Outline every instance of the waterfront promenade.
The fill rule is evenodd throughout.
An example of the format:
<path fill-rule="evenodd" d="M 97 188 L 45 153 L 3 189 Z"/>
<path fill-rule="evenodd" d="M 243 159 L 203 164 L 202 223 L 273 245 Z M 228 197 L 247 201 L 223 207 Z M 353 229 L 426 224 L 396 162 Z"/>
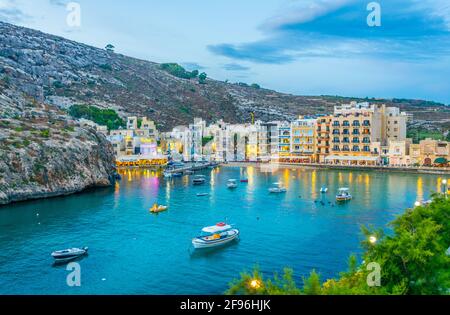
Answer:
<path fill-rule="evenodd" d="M 260 166 L 286 168 L 296 168 L 323 169 L 346 170 L 372 170 L 386 172 L 420 173 L 425 174 L 450 175 L 450 167 L 408 167 L 386 166 L 367 166 L 345 165 L 324 164 L 314 163 L 271 163 L 249 162 L 229 162 L 221 164 L 221 166 L 238 167 L 256 166 Z"/>

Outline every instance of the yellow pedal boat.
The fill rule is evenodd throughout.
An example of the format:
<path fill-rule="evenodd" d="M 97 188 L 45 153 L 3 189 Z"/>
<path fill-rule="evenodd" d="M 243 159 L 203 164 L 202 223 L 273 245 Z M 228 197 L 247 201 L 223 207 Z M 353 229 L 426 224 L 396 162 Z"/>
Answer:
<path fill-rule="evenodd" d="M 168 207 L 166 206 L 159 205 L 155 204 L 151 209 L 150 207 L 150 212 L 153 213 L 158 213 L 163 212 L 168 210 Z"/>

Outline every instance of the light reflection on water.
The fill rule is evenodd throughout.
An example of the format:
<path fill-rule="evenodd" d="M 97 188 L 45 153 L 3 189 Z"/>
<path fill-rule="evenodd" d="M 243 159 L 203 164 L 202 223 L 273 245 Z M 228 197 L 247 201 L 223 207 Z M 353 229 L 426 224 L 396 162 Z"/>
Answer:
<path fill-rule="evenodd" d="M 386 229 L 386 224 L 417 200 L 426 199 L 439 188 L 442 179 L 437 175 L 297 169 L 224 168 L 201 171 L 208 177 L 208 185 L 192 186 L 192 175 L 166 180 L 159 171 L 133 169 L 120 171 L 123 179 L 110 189 L 103 189 L 67 197 L 21 203 L 0 208 L 0 293 L 67 294 L 155 294 L 222 293 L 229 282 L 243 270 L 258 264 L 263 272 L 270 274 L 287 266 L 294 267 L 297 281 L 314 268 L 326 278 L 336 276 L 345 269 L 348 254 L 359 251 L 360 226 L 369 224 Z M 221 249 L 191 254 L 189 250 L 192 237 L 196 236 L 203 227 L 226 219 L 240 227 L 241 241 Z M 82 287 L 77 289 L 69 288 L 65 285 L 66 272 L 64 268 L 53 268 L 50 251 L 75 246 L 89 246 L 91 255 L 80 261 L 82 272 Z M 344 205 L 334 205 L 334 196 L 338 188 L 349 187 L 355 199 Z M 268 188 L 275 182 L 281 182 L 289 189 L 285 195 L 269 195 Z M 169 206 L 169 210 L 156 216 L 150 214 L 148 210 L 155 202 Z M 229 191 L 225 183 L 230 179 L 248 178 L 248 183 L 239 183 L 237 190 Z M 328 194 L 320 194 L 319 190 L 324 185 L 329 188 Z M 209 197 L 195 197 L 198 192 L 210 192 Z"/>

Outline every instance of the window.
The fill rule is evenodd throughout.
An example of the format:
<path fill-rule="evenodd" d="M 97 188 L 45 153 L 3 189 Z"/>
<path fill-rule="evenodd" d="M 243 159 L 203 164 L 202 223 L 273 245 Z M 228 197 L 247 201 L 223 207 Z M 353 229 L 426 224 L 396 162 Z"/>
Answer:
<path fill-rule="evenodd" d="M 359 146 L 353 146 L 353 151 L 356 152 L 360 152 L 360 150 Z"/>

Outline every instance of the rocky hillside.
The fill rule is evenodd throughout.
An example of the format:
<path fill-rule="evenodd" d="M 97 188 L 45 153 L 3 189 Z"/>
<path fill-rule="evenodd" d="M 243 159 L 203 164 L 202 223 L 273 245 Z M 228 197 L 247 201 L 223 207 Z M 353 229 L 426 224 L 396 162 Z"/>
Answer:
<path fill-rule="evenodd" d="M 90 187 L 105 186 L 111 185 L 114 172 L 114 157 L 112 148 L 104 136 L 97 134 L 94 130 L 80 126 L 59 109 L 42 103 L 33 98 L 10 88 L 0 81 L 0 205 L 17 201 L 62 195 L 78 192 Z"/>
<path fill-rule="evenodd" d="M 250 112 L 254 112 L 257 119 L 268 120 L 292 118 L 300 114 L 330 113 L 336 103 L 349 102 L 350 98 L 328 97 L 323 96 L 313 97 L 287 95 L 269 90 L 227 83 L 208 79 L 205 84 L 199 84 L 198 79 L 184 79 L 176 77 L 163 70 L 159 64 L 128 57 L 32 30 L 0 22 L 0 80 L 35 98 L 39 101 L 65 108 L 73 104 L 85 104 L 114 108 L 122 115 L 132 114 L 147 115 L 156 121 L 160 129 L 167 130 L 176 125 L 189 123 L 196 115 L 212 122 L 220 118 L 230 122 L 241 122 L 250 120 Z M 416 119 L 441 123 L 449 122 L 450 110 L 448 106 L 429 102 L 405 100 L 373 100 L 397 106 L 414 114 Z"/>

